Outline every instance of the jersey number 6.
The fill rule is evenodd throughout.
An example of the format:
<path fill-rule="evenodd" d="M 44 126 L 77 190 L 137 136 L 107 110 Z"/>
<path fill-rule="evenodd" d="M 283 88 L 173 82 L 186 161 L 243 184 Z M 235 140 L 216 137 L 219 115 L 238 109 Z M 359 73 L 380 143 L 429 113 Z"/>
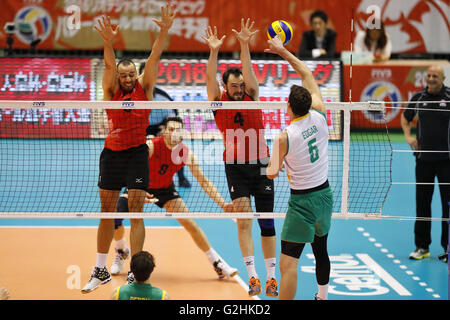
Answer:
<path fill-rule="evenodd" d="M 316 142 L 316 138 L 313 139 L 311 139 L 308 143 L 309 151 L 310 155 L 310 159 L 311 163 L 313 163 L 319 159 L 319 150 L 317 146 L 313 144 Z"/>

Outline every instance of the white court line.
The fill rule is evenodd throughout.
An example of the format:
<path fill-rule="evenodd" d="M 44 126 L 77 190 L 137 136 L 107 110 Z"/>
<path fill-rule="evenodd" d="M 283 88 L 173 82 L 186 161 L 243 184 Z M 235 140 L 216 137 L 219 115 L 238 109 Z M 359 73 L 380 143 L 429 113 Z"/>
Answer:
<path fill-rule="evenodd" d="M 416 281 L 420 281 L 420 278 L 416 276 L 412 276 L 414 273 L 408 269 L 406 265 L 401 265 L 401 261 L 398 259 L 394 259 L 396 257 L 392 254 L 385 255 L 389 258 L 393 259 L 393 261 L 395 264 L 399 265 L 400 269 L 405 270 L 406 274 L 407 274 L 413 277 L 411 278 Z M 365 232 L 365 229 L 361 227 L 358 227 L 357 230 L 358 231 L 362 233 L 362 235 L 368 238 L 371 235 L 367 232 Z M 377 245 L 379 243 L 375 243 L 376 248 L 377 247 L 381 247 L 381 252 L 385 253 L 390 252 L 386 249 L 384 247 L 383 249 L 381 244 Z M 433 292 L 435 291 L 431 288 L 426 288 L 427 293 L 428 292 Z M 419 283 L 419 285 L 423 287 L 428 285 L 424 282 Z M 440 296 L 436 294 L 432 296 L 435 298 L 440 298 Z M 372 238 L 369 238 L 369 242 L 370 240 Z"/>
<path fill-rule="evenodd" d="M 372 269 L 376 274 L 388 284 L 394 290 L 400 295 L 403 296 L 411 296 L 412 294 L 387 272 L 378 264 L 367 254 L 356 254 L 356 256 Z"/>

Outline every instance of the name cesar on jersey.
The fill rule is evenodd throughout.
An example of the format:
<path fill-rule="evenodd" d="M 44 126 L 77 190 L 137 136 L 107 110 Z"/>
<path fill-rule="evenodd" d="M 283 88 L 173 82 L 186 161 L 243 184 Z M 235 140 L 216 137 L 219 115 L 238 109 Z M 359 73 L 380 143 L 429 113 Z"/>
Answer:
<path fill-rule="evenodd" d="M 318 131 L 317 127 L 314 124 L 313 126 L 309 128 L 302 132 L 302 135 L 304 139 L 306 139 L 317 133 Z"/>

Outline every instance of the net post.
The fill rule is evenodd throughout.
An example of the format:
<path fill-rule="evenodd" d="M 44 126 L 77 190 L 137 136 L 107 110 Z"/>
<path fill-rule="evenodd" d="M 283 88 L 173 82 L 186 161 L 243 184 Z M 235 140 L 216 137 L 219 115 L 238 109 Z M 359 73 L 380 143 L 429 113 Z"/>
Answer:
<path fill-rule="evenodd" d="M 343 134 L 343 164 L 341 198 L 341 212 L 345 219 L 348 219 L 348 203 L 349 181 L 349 176 L 350 154 L 350 117 L 351 115 L 350 110 L 347 106 L 343 111 L 344 115 L 344 120 L 343 125 L 344 123 Z"/>

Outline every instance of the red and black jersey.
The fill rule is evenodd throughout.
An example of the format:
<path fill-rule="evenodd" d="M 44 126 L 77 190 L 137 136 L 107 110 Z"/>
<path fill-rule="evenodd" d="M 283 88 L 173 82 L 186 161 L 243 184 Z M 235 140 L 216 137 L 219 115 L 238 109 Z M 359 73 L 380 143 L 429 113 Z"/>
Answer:
<path fill-rule="evenodd" d="M 223 160 L 227 162 L 243 161 L 248 162 L 258 160 L 269 156 L 269 150 L 264 137 L 264 132 L 263 115 L 261 109 L 217 109 L 214 114 L 216 124 L 223 136 L 225 148 L 223 156 Z M 221 101 L 232 101 L 225 90 L 222 94 Z M 243 101 L 254 101 L 249 95 L 245 94 Z"/>
<path fill-rule="evenodd" d="M 153 143 L 153 152 L 151 157 L 149 157 L 149 170 L 150 184 L 148 189 L 164 189 L 169 187 L 173 182 L 173 177 L 175 173 L 185 166 L 188 158 L 189 150 L 185 144 L 181 142 L 173 149 L 169 149 L 164 141 L 164 137 L 162 135 L 151 140 Z"/>
<path fill-rule="evenodd" d="M 115 151 L 119 151 L 129 149 L 146 143 L 146 130 L 149 125 L 149 121 L 150 109 L 141 109 L 137 110 L 131 109 L 106 109 L 108 121 L 109 132 L 105 140 L 105 148 Z M 124 93 L 120 87 L 113 96 L 112 101 L 147 101 L 148 99 L 143 88 L 137 80 L 136 85 L 132 92 L 128 93 Z"/>

